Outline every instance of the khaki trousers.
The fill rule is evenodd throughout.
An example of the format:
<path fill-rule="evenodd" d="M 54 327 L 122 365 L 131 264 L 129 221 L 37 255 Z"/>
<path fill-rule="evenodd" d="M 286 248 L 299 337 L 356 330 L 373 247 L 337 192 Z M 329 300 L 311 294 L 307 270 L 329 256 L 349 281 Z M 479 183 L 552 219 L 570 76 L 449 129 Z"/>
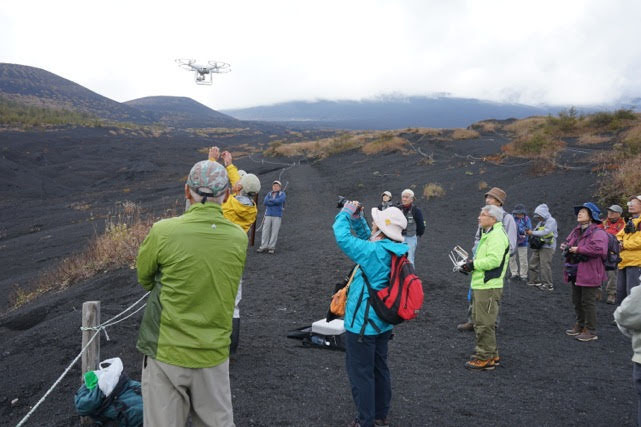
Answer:
<path fill-rule="evenodd" d="M 260 249 L 275 249 L 281 224 L 282 218 L 273 216 L 265 216 L 264 219 L 261 237 L 261 242 Z"/>
<path fill-rule="evenodd" d="M 553 286 L 551 262 L 554 254 L 554 248 L 542 248 L 537 250 L 533 250 L 529 262 L 528 283 L 541 283 L 545 285 Z"/>
<path fill-rule="evenodd" d="M 509 266 L 511 277 L 519 277 L 525 280 L 527 279 L 528 269 L 528 246 L 517 247 L 517 252 L 509 258 Z"/>
<path fill-rule="evenodd" d="M 142 387 L 144 426 L 163 427 L 181 427 L 186 425 L 189 416 L 194 427 L 234 427 L 229 376 L 229 358 L 216 367 L 194 369 L 175 366 L 158 361 L 150 357 L 145 356 L 143 360 Z"/>
<path fill-rule="evenodd" d="M 498 315 L 503 288 L 495 288 L 493 289 L 472 289 L 473 297 L 472 316 L 476 338 L 476 344 L 475 353 L 478 358 L 484 360 L 498 356 L 498 351 L 496 339 L 496 322 Z"/>

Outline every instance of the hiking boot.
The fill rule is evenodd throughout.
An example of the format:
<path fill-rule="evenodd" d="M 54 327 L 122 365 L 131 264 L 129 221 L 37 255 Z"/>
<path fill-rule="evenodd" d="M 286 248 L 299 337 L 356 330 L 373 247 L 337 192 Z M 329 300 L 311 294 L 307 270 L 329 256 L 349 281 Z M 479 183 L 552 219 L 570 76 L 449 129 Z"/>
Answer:
<path fill-rule="evenodd" d="M 275 249 L 268 249 L 268 254 L 273 254 L 275 253 Z"/>
<path fill-rule="evenodd" d="M 575 324 L 572 329 L 569 329 L 565 330 L 565 333 L 570 336 L 576 336 L 580 334 L 583 330 L 583 329 L 579 324 Z"/>
<path fill-rule="evenodd" d="M 528 286 L 539 287 L 543 284 L 541 283 L 531 282 L 527 282 L 527 284 Z"/>
<path fill-rule="evenodd" d="M 616 296 L 614 295 L 609 295 L 607 298 L 606 303 L 609 304 L 615 304 L 616 302 Z"/>
<path fill-rule="evenodd" d="M 359 427 L 361 426 L 359 421 L 357 417 L 356 419 L 351 422 L 346 426 L 348 427 Z"/>
<path fill-rule="evenodd" d="M 389 421 L 386 419 L 375 419 L 374 425 L 377 427 L 389 427 Z"/>
<path fill-rule="evenodd" d="M 494 366 L 500 366 L 500 357 L 498 356 L 494 357 L 492 359 L 493 363 L 494 361 Z M 475 354 L 470 357 L 470 360 L 477 360 L 478 358 Z"/>
<path fill-rule="evenodd" d="M 471 360 L 465 363 L 465 368 L 473 370 L 494 370 L 495 366 L 494 359 L 490 358 L 491 359 L 477 359 Z"/>
<path fill-rule="evenodd" d="M 595 340 L 599 339 L 595 332 L 587 329 L 588 328 L 584 328 L 582 332 L 578 335 L 577 334 L 576 339 L 582 342 L 586 342 Z"/>
<path fill-rule="evenodd" d="M 466 323 L 458 324 L 457 326 L 457 330 L 462 331 L 473 331 L 474 329 L 474 324 L 471 322 L 464 322 Z"/>
<path fill-rule="evenodd" d="M 256 252 L 258 253 L 262 253 L 266 252 L 266 248 L 265 248 L 259 247 L 261 248 L 258 248 Z"/>
<path fill-rule="evenodd" d="M 542 285 L 538 286 L 539 289 L 547 291 L 552 291 L 554 290 L 554 286 L 550 284 L 540 284 Z"/>

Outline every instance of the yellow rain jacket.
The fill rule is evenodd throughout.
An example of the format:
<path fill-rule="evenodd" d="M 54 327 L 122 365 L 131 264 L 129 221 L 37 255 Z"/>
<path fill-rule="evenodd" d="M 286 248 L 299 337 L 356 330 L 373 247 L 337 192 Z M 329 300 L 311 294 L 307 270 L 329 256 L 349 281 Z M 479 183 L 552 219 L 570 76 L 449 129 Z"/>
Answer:
<path fill-rule="evenodd" d="M 254 202 L 252 200 L 252 206 L 241 203 L 236 194 L 232 194 L 222 206 L 223 215 L 229 220 L 240 226 L 246 232 L 250 229 L 251 225 L 255 222 L 257 214 L 257 208 Z M 233 164 L 229 164 L 226 168 L 232 188 L 239 181 L 240 177 L 237 168 Z"/>
<path fill-rule="evenodd" d="M 618 265 L 618 268 L 621 269 L 632 266 L 637 267 L 641 267 L 641 225 L 639 224 L 641 221 L 641 217 L 631 219 L 634 224 L 636 229 L 635 233 L 626 233 L 622 228 L 617 235 L 617 239 L 623 244 L 623 248 L 620 253 L 621 260 Z"/>

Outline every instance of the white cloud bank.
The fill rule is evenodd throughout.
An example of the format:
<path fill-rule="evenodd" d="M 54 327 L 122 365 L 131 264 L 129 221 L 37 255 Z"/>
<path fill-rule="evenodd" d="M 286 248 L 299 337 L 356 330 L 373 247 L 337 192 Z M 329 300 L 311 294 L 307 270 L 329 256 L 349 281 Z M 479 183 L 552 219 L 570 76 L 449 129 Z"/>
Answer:
<path fill-rule="evenodd" d="M 0 4 L 0 61 L 36 66 L 51 71 L 118 101 L 153 95 L 189 96 L 215 109 L 234 108 L 299 99 L 360 99 L 393 92 L 416 96 L 444 91 L 458 96 L 536 104 L 592 104 L 613 102 L 621 98 L 640 96 L 641 36 L 641 1 L 548 1 L 530 2 L 506 1 L 339 1 L 312 2 L 292 1 L 185 1 L 179 2 L 121 1 L 102 2 L 25 0 Z M 231 63 L 232 73 L 214 76 L 214 86 L 196 86 L 190 73 L 177 67 L 173 59 L 191 57 L 204 61 L 212 59 Z"/>

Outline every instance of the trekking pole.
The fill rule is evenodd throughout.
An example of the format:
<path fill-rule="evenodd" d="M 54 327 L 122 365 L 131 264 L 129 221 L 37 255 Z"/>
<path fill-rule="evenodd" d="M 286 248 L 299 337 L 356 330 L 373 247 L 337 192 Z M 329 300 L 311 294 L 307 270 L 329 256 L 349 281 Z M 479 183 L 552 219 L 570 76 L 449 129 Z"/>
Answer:
<path fill-rule="evenodd" d="M 256 230 L 257 218 L 255 218 L 254 222 L 251 227 L 251 231 L 250 244 L 253 247 L 255 243 L 255 236 Z M 254 202 L 256 207 L 258 207 L 258 197 L 259 193 L 256 193 L 254 197 Z"/>

